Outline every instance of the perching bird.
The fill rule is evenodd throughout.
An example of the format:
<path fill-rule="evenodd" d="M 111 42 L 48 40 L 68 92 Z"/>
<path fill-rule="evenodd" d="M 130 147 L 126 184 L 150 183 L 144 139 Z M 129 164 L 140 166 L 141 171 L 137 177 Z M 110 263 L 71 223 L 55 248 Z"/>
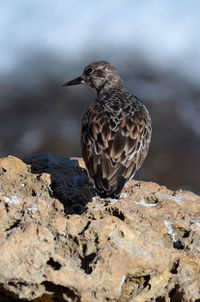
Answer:
<path fill-rule="evenodd" d="M 95 103 L 89 107 L 83 118 L 81 134 L 81 143 L 82 155 L 89 175 L 99 196 L 103 198 L 119 198 L 122 190 L 126 182 L 133 177 L 135 173 L 141 166 L 147 154 L 151 138 L 151 118 L 144 104 L 136 97 L 132 95 L 124 88 L 124 84 L 115 68 L 109 63 L 105 61 L 96 61 L 86 66 L 81 76 L 63 85 L 67 86 L 79 84 L 85 84 L 92 88 L 96 91 L 97 95 Z"/>

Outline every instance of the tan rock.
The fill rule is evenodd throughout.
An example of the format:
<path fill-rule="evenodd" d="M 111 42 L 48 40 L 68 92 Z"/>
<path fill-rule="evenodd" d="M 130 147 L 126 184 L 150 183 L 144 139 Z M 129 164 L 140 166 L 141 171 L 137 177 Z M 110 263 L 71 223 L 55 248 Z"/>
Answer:
<path fill-rule="evenodd" d="M 72 160 L 65 158 L 59 158 L 48 153 L 30 158 L 23 161 L 17 158 L 9 156 L 0 160 L 0 251 L 0 281 L 1 285 L 0 300 L 6 295 L 6 301 L 12 301 L 11 296 L 21 299 L 33 300 L 37 302 L 44 301 L 74 301 L 89 302 L 96 301 L 137 302 L 160 301 L 171 302 L 182 301 L 197 302 L 200 297 L 199 289 L 200 281 L 200 197 L 190 192 L 182 191 L 173 192 L 165 187 L 151 182 L 145 182 L 132 180 L 128 183 L 132 190 L 125 191 L 118 202 L 103 200 L 96 196 L 92 187 L 88 182 L 83 161 L 76 158 Z"/>

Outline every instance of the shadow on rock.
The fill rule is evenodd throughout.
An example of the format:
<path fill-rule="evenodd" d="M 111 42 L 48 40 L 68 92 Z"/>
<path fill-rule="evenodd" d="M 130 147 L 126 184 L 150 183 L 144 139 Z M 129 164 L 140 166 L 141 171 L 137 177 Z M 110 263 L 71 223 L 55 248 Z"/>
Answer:
<path fill-rule="evenodd" d="M 81 214 L 87 210 L 86 205 L 91 199 L 95 194 L 95 192 L 92 187 L 88 180 L 87 174 L 85 170 L 79 167 L 77 160 L 72 160 L 66 157 L 61 157 L 54 155 L 51 153 L 45 153 L 41 154 L 35 155 L 22 159 L 25 163 L 31 166 L 31 173 L 38 174 L 47 173 L 51 175 L 51 186 L 50 196 L 55 198 L 59 200 L 64 206 L 65 214 Z"/>

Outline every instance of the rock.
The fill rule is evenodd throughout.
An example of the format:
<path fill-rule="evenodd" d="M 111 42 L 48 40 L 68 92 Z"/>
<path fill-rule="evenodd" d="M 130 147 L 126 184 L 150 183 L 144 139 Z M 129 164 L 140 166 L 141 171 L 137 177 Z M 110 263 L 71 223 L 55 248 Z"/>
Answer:
<path fill-rule="evenodd" d="M 25 300 L 38 302 L 46 301 L 51 302 L 59 301 L 78 302 L 109 301 L 124 302 L 128 301 L 141 302 L 153 301 L 160 302 L 175 301 L 196 302 L 200 300 L 200 197 L 190 192 L 182 191 L 173 192 L 165 187 L 154 183 L 131 180 L 128 184 L 132 189 L 125 192 L 118 202 L 103 200 L 96 196 L 92 187 L 88 182 L 82 160 L 63 158 L 48 153 L 21 160 L 12 156 L 0 160 L 0 272 L 0 300 L 9 302 Z"/>

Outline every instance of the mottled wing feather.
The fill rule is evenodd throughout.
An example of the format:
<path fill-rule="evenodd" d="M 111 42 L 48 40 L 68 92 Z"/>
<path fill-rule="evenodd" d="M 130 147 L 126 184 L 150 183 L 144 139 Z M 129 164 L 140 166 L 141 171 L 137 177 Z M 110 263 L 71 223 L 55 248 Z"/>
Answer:
<path fill-rule="evenodd" d="M 142 116 L 138 116 L 134 112 L 125 117 L 118 118 L 117 121 L 113 122 L 112 117 L 98 105 L 92 105 L 86 113 L 83 120 L 82 126 L 81 139 L 82 155 L 86 165 L 90 177 L 93 181 L 98 192 L 107 195 L 113 194 L 118 197 L 126 181 L 132 177 L 136 171 L 141 165 L 147 154 L 151 134 L 149 116 L 145 108 Z"/>

